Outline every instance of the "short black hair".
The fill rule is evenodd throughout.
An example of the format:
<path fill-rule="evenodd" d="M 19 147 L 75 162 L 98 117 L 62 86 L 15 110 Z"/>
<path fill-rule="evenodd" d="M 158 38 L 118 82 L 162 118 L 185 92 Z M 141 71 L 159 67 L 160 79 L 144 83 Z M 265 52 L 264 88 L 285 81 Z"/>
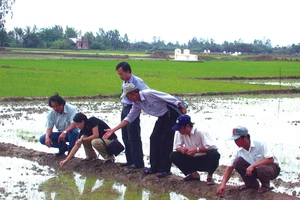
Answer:
<path fill-rule="evenodd" d="M 82 113 L 78 113 L 74 116 L 73 120 L 74 122 L 79 123 L 83 121 L 86 122 L 87 120 L 87 116 Z"/>
<path fill-rule="evenodd" d="M 123 67 L 122 68 L 124 72 L 129 71 L 131 74 L 131 69 L 130 65 L 126 62 L 120 62 L 116 67 L 116 72 L 119 68 Z"/>
<path fill-rule="evenodd" d="M 48 103 L 49 107 L 53 107 L 51 106 L 51 102 L 55 102 L 59 104 L 60 105 L 65 105 L 66 101 L 60 96 L 59 95 L 57 92 L 56 94 L 50 97 L 49 96 Z"/>

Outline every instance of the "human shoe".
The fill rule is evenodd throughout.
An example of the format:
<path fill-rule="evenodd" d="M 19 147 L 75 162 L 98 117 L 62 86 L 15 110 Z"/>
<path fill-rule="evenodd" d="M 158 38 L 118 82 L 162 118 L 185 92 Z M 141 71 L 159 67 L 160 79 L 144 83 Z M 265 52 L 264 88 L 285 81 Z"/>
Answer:
<path fill-rule="evenodd" d="M 200 177 L 196 178 L 197 177 L 192 177 L 192 174 L 188 174 L 187 176 L 182 179 L 185 181 L 200 181 Z"/>
<path fill-rule="evenodd" d="M 159 172 L 156 174 L 158 178 L 163 178 L 167 176 L 172 175 L 172 172 Z"/>
<path fill-rule="evenodd" d="M 258 189 L 259 188 L 259 184 L 257 183 L 258 184 L 250 185 L 246 185 L 244 184 L 239 186 L 238 189 L 241 191 L 251 189 Z"/>
<path fill-rule="evenodd" d="M 259 187 L 257 192 L 260 194 L 270 191 L 274 189 L 274 187 L 266 187 L 263 186 Z"/>
<path fill-rule="evenodd" d="M 93 161 L 97 160 L 97 157 L 88 157 L 81 160 L 82 161 Z"/>
<path fill-rule="evenodd" d="M 208 186 L 213 185 L 215 185 L 214 179 L 212 178 L 207 178 L 207 184 Z"/>
<path fill-rule="evenodd" d="M 113 159 L 107 159 L 109 160 L 105 160 L 104 163 L 105 164 L 114 163 L 116 161 Z"/>
<path fill-rule="evenodd" d="M 60 148 L 59 147 L 59 152 L 54 154 L 57 158 L 58 157 L 64 155 L 67 150 L 67 145 L 66 144 L 64 145 Z"/>
<path fill-rule="evenodd" d="M 129 166 L 133 164 L 131 163 L 125 162 L 127 163 L 121 163 L 120 166 L 123 167 Z"/>
<path fill-rule="evenodd" d="M 134 164 L 127 166 L 128 169 L 137 169 L 144 168 L 144 166 L 137 166 Z"/>

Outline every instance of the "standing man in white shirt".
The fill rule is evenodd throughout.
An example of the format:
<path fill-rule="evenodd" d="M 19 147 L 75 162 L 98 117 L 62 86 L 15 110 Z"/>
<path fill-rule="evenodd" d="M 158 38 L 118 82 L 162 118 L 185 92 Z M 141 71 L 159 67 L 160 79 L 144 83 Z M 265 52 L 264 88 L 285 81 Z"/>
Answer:
<path fill-rule="evenodd" d="M 247 128 L 240 126 L 233 129 L 233 134 L 230 140 L 234 140 L 235 144 L 239 147 L 233 155 L 229 164 L 226 169 L 220 186 L 217 191 L 220 196 L 224 196 L 225 186 L 231 175 L 234 169 L 239 173 L 245 184 L 238 187 L 240 191 L 248 189 L 256 189 L 258 193 L 263 193 L 273 189 L 270 185 L 270 180 L 274 179 L 279 175 L 280 171 L 279 162 L 270 148 L 265 142 L 260 141 L 250 140 L 250 135 Z M 257 179 L 262 183 L 260 187 L 259 183 Z"/>
<path fill-rule="evenodd" d="M 49 147 L 59 148 L 59 152 L 54 155 L 59 156 L 63 155 L 68 150 L 68 154 L 74 146 L 77 140 L 78 136 L 78 131 L 76 125 L 73 121 L 74 116 L 75 116 L 77 112 L 77 108 L 67 103 L 62 97 L 57 94 L 49 97 L 48 104 L 52 109 L 48 114 L 47 118 L 46 127 L 46 133 L 40 137 L 40 143 Z M 54 125 L 58 131 L 53 132 Z M 69 145 L 66 144 L 68 141 Z"/>
<path fill-rule="evenodd" d="M 192 123 L 189 115 L 180 115 L 177 119 L 175 124 L 172 129 L 176 131 L 175 136 L 174 143 L 174 147 L 175 151 L 170 154 L 170 158 L 171 162 L 175 164 L 185 175 L 184 181 L 200 181 L 200 174 L 196 171 L 202 171 L 207 172 L 207 185 L 214 185 L 213 174 L 219 165 L 220 154 L 218 153 L 217 148 L 214 141 L 208 132 L 202 131 Z"/>
<path fill-rule="evenodd" d="M 122 139 L 125 145 L 125 149 L 126 163 L 122 163 L 121 166 L 126 166 L 127 168 L 136 169 L 144 167 L 143 154 L 142 142 L 141 137 L 140 116 L 138 115 L 135 120 L 134 120 L 129 124 L 125 127 L 122 128 Z M 116 70 L 119 76 L 123 80 L 122 87 L 122 91 L 123 93 L 123 88 L 126 83 L 131 83 L 135 85 L 139 90 L 150 89 L 143 80 L 132 73 L 130 65 L 126 62 L 121 62 L 116 66 Z M 127 116 L 132 107 L 132 102 L 125 95 L 121 101 L 122 104 L 121 121 Z"/>

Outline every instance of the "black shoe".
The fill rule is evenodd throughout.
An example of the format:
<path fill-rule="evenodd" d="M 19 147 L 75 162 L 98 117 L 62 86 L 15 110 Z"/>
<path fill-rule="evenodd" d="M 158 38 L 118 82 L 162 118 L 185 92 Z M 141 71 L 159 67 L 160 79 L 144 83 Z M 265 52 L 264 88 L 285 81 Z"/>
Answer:
<path fill-rule="evenodd" d="M 127 166 L 128 169 L 137 169 L 144 168 L 144 166 L 137 166 L 134 164 Z"/>
<path fill-rule="evenodd" d="M 105 160 L 104 163 L 104 164 L 108 164 L 113 163 L 116 161 L 112 159 L 107 159 L 109 160 Z"/>
<path fill-rule="evenodd" d="M 67 150 L 67 145 L 62 146 L 64 147 L 59 148 L 59 152 L 54 154 L 56 157 L 64 155 Z"/>
<path fill-rule="evenodd" d="M 131 163 L 125 162 L 127 163 L 121 163 L 120 166 L 123 167 L 129 166 L 133 164 Z"/>

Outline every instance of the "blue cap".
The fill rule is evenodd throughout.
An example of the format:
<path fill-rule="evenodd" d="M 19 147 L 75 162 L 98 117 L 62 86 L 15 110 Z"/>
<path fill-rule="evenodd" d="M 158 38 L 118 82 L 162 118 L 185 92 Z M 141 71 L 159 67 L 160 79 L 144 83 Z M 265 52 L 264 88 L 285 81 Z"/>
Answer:
<path fill-rule="evenodd" d="M 233 134 L 232 137 L 229 138 L 229 140 L 235 140 L 242 136 L 244 136 L 248 134 L 248 129 L 244 127 L 240 126 L 236 126 L 238 127 L 234 128 L 232 134 Z"/>
<path fill-rule="evenodd" d="M 176 121 L 176 124 L 171 128 L 175 131 L 178 131 L 179 130 L 186 125 L 191 123 L 191 119 L 189 115 L 184 115 L 186 114 L 179 116 Z"/>

